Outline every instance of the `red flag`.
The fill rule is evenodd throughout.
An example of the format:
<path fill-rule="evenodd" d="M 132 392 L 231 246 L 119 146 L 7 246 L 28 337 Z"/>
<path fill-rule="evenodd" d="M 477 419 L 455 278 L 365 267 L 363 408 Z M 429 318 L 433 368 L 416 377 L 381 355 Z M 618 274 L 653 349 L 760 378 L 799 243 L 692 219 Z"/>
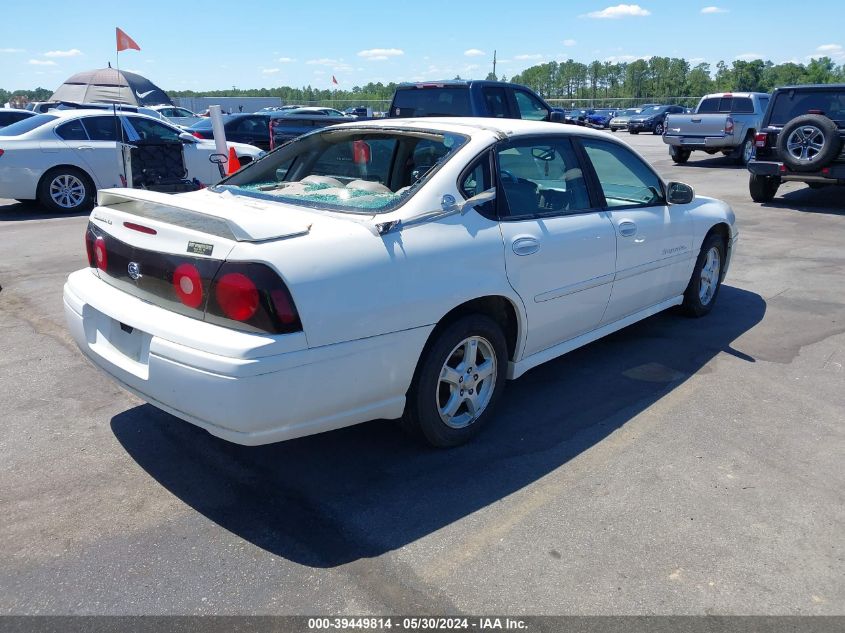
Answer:
<path fill-rule="evenodd" d="M 332 75 L 332 83 L 336 85 L 338 84 L 338 82 L 334 75 Z"/>
<path fill-rule="evenodd" d="M 128 49 L 141 50 L 137 43 L 122 30 L 120 28 L 116 28 L 116 32 L 117 52 Z"/>

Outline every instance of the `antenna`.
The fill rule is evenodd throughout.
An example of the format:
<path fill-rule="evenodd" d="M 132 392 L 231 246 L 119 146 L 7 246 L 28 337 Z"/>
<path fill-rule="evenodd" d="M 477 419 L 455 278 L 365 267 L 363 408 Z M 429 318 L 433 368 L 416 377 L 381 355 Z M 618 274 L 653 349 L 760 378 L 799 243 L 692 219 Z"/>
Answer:
<path fill-rule="evenodd" d="M 496 51 L 494 48 L 493 67 L 493 75 L 496 76 Z"/>

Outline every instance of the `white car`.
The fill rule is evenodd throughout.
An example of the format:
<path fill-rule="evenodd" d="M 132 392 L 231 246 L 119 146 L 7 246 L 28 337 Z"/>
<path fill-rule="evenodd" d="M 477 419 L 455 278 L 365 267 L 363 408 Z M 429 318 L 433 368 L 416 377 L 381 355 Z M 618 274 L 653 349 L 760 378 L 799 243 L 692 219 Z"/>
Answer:
<path fill-rule="evenodd" d="M 712 308 L 737 240 L 734 214 L 727 203 L 695 195 L 687 185 L 663 182 L 646 161 L 622 142 L 586 128 L 520 120 L 436 118 L 351 123 L 302 136 L 207 190 L 170 196 L 137 190 L 103 191 L 85 234 L 90 267 L 70 274 L 63 292 L 67 325 L 83 353 L 128 390 L 152 404 L 227 440 L 252 446 L 325 431 L 377 418 L 398 419 L 436 446 L 455 446 L 472 437 L 490 416 L 506 379 L 515 379 L 533 367 L 674 305 L 698 317 Z"/>
<path fill-rule="evenodd" d="M 123 186 L 126 178 L 116 140 L 122 136 L 126 143 L 141 140 L 181 141 L 188 179 L 196 179 L 207 186 L 221 180 L 220 167 L 209 159 L 216 152 L 214 141 L 195 138 L 172 125 L 140 114 L 125 112 L 117 116 L 102 110 L 55 110 L 48 113 L 36 115 L 0 129 L 0 198 L 38 201 L 53 212 L 71 212 L 90 209 L 94 205 L 96 190 Z M 260 149 L 247 144 L 227 143 L 235 149 L 241 163 L 246 163 L 264 154 Z"/>

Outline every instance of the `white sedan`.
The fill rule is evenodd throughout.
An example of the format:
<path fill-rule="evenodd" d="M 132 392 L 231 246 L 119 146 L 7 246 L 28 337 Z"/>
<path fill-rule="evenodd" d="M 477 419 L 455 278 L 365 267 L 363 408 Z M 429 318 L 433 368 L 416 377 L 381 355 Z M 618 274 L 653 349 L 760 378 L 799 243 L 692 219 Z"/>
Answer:
<path fill-rule="evenodd" d="M 725 202 L 696 196 L 686 184 L 666 182 L 627 144 L 585 128 L 519 120 L 437 118 L 351 123 L 306 135 L 261 158 L 213 188 L 174 196 L 125 189 L 102 192 L 85 233 L 90 267 L 71 274 L 63 290 L 67 324 L 83 353 L 128 390 L 158 407 L 232 442 L 255 445 L 321 432 L 377 418 L 398 419 L 435 446 L 453 446 L 469 440 L 489 418 L 507 379 L 516 379 L 531 368 L 674 305 L 697 317 L 711 311 L 737 240 L 734 213 Z"/>
<path fill-rule="evenodd" d="M 170 124 L 140 114 L 124 112 L 115 117 L 111 112 L 100 110 L 57 110 L 37 115 L 0 129 L 0 198 L 38 201 L 53 212 L 71 212 L 90 209 L 94 205 L 96 190 L 122 186 L 126 177 L 118 147 L 119 138 L 129 144 L 142 139 L 148 141 L 180 141 L 183 145 L 183 156 L 188 179 L 196 179 L 204 185 L 213 184 L 221 179 L 219 167 L 209 159 L 216 152 L 214 142 L 197 139 Z M 262 151 L 254 146 L 228 142 L 243 162 L 248 162 L 262 155 Z"/>

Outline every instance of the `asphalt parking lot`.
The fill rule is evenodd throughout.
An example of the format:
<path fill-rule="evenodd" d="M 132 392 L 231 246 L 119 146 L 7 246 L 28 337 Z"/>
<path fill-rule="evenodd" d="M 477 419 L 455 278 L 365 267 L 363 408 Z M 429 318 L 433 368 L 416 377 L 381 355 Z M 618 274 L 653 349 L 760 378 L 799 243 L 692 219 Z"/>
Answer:
<path fill-rule="evenodd" d="M 309 614 L 432 613 L 455 614 L 845 614 L 845 222 L 845 192 L 786 185 L 771 205 L 750 202 L 746 171 L 717 158 L 696 155 L 684 166 L 673 165 L 659 136 L 624 136 L 667 177 L 732 204 L 741 233 L 739 247 L 713 313 L 700 321 L 665 312 L 529 372 L 507 388 L 496 420 L 473 444 L 449 451 L 428 450 L 407 439 L 393 423 L 381 421 L 276 445 L 252 448 L 231 445 L 136 400 L 83 360 L 64 328 L 61 291 L 66 274 L 86 265 L 82 235 L 87 217 L 55 217 L 7 199 L 0 204 L 0 614 Z"/>

